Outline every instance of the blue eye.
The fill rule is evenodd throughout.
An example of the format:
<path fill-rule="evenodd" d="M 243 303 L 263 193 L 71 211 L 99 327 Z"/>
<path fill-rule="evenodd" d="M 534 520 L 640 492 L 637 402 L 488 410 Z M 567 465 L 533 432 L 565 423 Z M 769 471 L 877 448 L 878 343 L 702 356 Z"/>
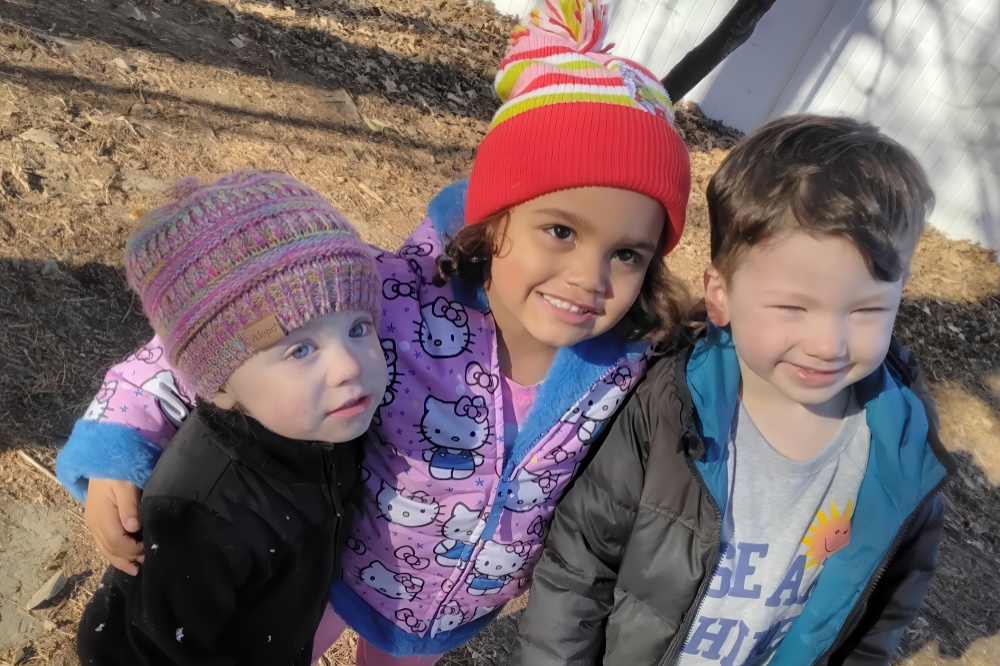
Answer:
<path fill-rule="evenodd" d="M 562 225 L 554 225 L 547 228 L 546 231 L 549 235 L 558 240 L 565 241 L 572 239 L 574 234 L 573 230 L 566 226 Z"/>
<path fill-rule="evenodd" d="M 354 324 L 349 331 L 349 336 L 352 338 L 358 338 L 366 336 L 371 333 L 373 326 L 372 322 L 364 321 L 359 321 Z"/>
<path fill-rule="evenodd" d="M 289 355 L 290 358 L 301 359 L 305 358 L 315 351 L 314 345 L 307 343 L 303 343 L 293 348 Z"/>

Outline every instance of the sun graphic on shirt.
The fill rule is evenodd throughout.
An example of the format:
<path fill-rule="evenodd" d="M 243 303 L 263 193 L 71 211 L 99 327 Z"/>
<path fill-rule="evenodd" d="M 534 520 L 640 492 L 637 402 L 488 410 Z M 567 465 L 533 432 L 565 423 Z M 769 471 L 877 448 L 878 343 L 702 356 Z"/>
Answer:
<path fill-rule="evenodd" d="M 821 566 L 829 556 L 850 542 L 851 521 L 853 513 L 853 502 L 849 501 L 844 512 L 840 513 L 835 503 L 831 501 L 829 516 L 823 509 L 819 510 L 813 523 L 802 542 L 807 547 L 806 554 L 806 568 L 813 566 Z"/>

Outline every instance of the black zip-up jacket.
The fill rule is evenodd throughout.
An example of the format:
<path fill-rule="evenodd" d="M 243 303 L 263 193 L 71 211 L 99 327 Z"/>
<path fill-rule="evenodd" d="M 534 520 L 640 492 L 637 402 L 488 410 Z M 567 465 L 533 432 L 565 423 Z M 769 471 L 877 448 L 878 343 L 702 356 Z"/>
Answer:
<path fill-rule="evenodd" d="M 284 666 L 310 663 L 313 636 L 327 603 L 329 586 L 338 570 L 340 534 L 346 535 L 344 505 L 359 476 L 360 448 L 366 438 L 335 445 L 309 443 L 281 437 L 244 415 L 199 402 L 162 456 L 144 488 L 141 506 L 145 560 L 135 578 L 111 568 L 85 612 L 77 635 L 82 665 L 238 665 Z"/>
<path fill-rule="evenodd" d="M 658 360 L 606 430 L 601 448 L 557 508 L 545 551 L 535 571 L 527 608 L 521 620 L 514 663 L 536 666 L 601 663 L 628 666 L 675 664 L 708 588 L 720 551 L 721 514 L 697 465 L 706 452 L 686 378 L 689 348 Z M 935 567 L 944 515 L 939 481 L 914 503 L 912 512 L 900 520 L 898 532 L 881 535 L 877 552 L 886 553 L 857 584 L 832 580 L 822 594 L 835 608 L 848 604 L 834 620 L 832 644 L 816 657 L 803 657 L 794 645 L 787 646 L 781 663 L 810 664 L 888 665 L 908 622 L 916 616 Z M 894 341 L 886 366 L 920 399 L 915 409 L 926 410 L 929 431 L 926 440 L 928 464 L 951 470 L 954 463 L 936 435 L 936 414 L 918 368 Z M 866 512 L 859 499 L 857 513 Z M 827 623 L 828 617 L 808 622 Z"/>

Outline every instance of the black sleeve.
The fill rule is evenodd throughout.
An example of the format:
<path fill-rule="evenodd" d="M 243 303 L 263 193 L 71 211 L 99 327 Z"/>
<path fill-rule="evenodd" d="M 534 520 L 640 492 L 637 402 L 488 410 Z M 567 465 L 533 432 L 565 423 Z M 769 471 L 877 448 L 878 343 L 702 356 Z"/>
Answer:
<path fill-rule="evenodd" d="M 871 594 L 859 622 L 830 659 L 830 664 L 843 664 L 849 666 L 888 666 L 907 626 L 917 615 L 937 564 L 938 549 L 943 527 L 943 499 L 937 494 L 925 506 L 909 530 L 904 541 Z"/>
<path fill-rule="evenodd" d="M 240 545 L 232 522 L 218 516 L 202 504 L 171 497 L 153 497 L 143 501 L 143 524 L 145 557 L 133 604 L 130 609 L 133 648 L 147 656 L 151 663 L 174 663 L 195 666 L 235 666 L 235 659 L 225 655 L 231 648 L 229 631 L 237 609 L 237 592 L 249 577 L 252 559 L 247 550 Z"/>
<path fill-rule="evenodd" d="M 526 611 L 521 619 L 514 663 L 527 664 L 591 664 L 597 662 L 604 637 L 606 620 L 613 606 L 615 585 L 624 548 L 631 533 L 643 486 L 645 453 L 648 449 L 648 431 L 639 401 L 632 396 L 611 424 L 597 454 L 557 507 L 545 550 L 535 571 Z"/>

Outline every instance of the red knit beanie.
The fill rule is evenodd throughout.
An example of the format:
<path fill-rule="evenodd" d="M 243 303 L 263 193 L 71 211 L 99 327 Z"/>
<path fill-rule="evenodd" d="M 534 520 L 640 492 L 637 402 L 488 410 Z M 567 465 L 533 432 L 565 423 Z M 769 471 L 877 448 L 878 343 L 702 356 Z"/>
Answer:
<path fill-rule="evenodd" d="M 611 187 L 638 192 L 661 202 L 668 216 L 665 254 L 677 244 L 684 226 L 690 186 L 690 165 L 687 149 L 674 127 L 672 104 L 657 78 L 637 63 L 607 54 L 603 41 L 607 28 L 606 5 L 585 0 L 547 0 L 544 7 L 533 11 L 529 22 L 513 31 L 512 42 L 495 78 L 495 87 L 503 102 L 478 150 L 467 191 L 465 223 L 480 222 L 505 209 L 549 193 L 579 187 Z"/>

